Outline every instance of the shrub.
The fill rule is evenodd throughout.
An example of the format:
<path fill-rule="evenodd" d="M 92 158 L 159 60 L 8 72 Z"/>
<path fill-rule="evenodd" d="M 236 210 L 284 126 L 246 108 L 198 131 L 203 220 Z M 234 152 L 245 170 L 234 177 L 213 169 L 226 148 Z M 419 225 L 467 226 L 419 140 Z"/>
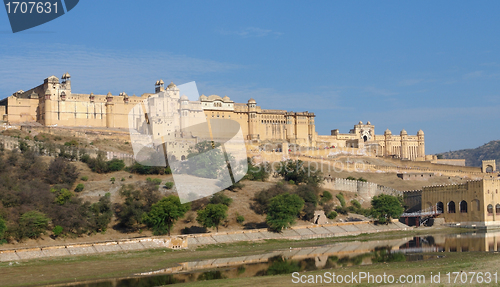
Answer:
<path fill-rule="evenodd" d="M 17 235 L 18 239 L 29 238 L 35 239 L 40 237 L 41 234 L 47 229 L 48 223 L 50 219 L 46 217 L 46 215 L 38 211 L 33 210 L 25 213 L 20 217 L 19 222 L 19 226 Z"/>
<path fill-rule="evenodd" d="M 166 182 L 164 186 L 166 189 L 172 189 L 174 185 L 174 182 Z"/>
<path fill-rule="evenodd" d="M 336 212 L 341 214 L 346 215 L 348 214 L 349 210 L 347 207 L 336 207 L 335 210 Z"/>
<path fill-rule="evenodd" d="M 253 181 L 266 181 L 269 177 L 270 173 L 269 172 L 269 166 L 270 165 L 263 163 L 259 165 L 255 165 L 253 164 L 251 159 L 247 157 L 248 169 L 247 173 L 244 178 Z"/>
<path fill-rule="evenodd" d="M 340 193 L 336 195 L 336 198 L 339 200 L 341 207 L 345 207 L 346 205 L 346 203 L 344 197 L 342 193 Z"/>
<path fill-rule="evenodd" d="M 361 204 L 355 199 L 351 200 L 352 207 L 353 205 L 356 209 L 360 209 L 361 208 Z"/>
<path fill-rule="evenodd" d="M 251 208 L 258 214 L 262 214 L 266 212 L 270 199 L 278 195 L 283 194 L 289 192 L 289 187 L 288 187 L 281 182 L 278 182 L 276 185 L 267 189 L 261 190 L 262 191 L 256 193 L 253 199 L 254 202 L 252 203 Z"/>
<path fill-rule="evenodd" d="M 151 179 L 153 178 L 148 177 L 146 180 L 149 182 L 150 182 L 156 185 L 160 185 L 162 181 L 161 179 L 157 178 Z"/>
<path fill-rule="evenodd" d="M 356 178 L 352 176 L 349 176 L 345 179 L 350 180 L 358 180 Z"/>
<path fill-rule="evenodd" d="M 363 182 L 367 182 L 367 180 L 362 177 L 361 177 L 356 180 Z"/>
<path fill-rule="evenodd" d="M 328 191 L 324 191 L 323 194 L 322 200 L 325 202 L 327 202 L 333 199 L 333 198 L 332 194 Z"/>
<path fill-rule="evenodd" d="M 330 219 L 335 219 L 338 215 L 336 211 L 330 211 L 332 212 L 328 213 L 327 217 Z"/>
<path fill-rule="evenodd" d="M 245 220 L 245 218 L 241 215 L 237 215 L 236 218 L 237 223 L 242 224 Z"/>
<path fill-rule="evenodd" d="M 79 192 L 83 191 L 84 187 L 85 186 L 81 183 L 79 183 L 74 190 L 75 192 Z"/>
<path fill-rule="evenodd" d="M 2 240 L 4 236 L 4 234 L 7 229 L 6 221 L 1 217 L 0 218 L 0 240 Z"/>
<path fill-rule="evenodd" d="M 119 171 L 123 169 L 124 169 L 125 165 L 124 161 L 122 160 L 117 159 L 113 159 L 107 162 L 109 172 L 110 171 Z"/>
<path fill-rule="evenodd" d="M 289 180 L 288 183 L 291 185 L 295 185 L 295 182 L 293 180 Z"/>
<path fill-rule="evenodd" d="M 290 160 L 282 162 L 281 163 L 279 168 L 276 172 L 283 177 L 286 182 L 292 180 L 294 184 L 305 183 L 315 186 L 318 186 L 323 181 L 323 177 L 321 172 L 317 170 L 313 171 L 310 167 L 310 162 L 307 162 L 307 164 L 300 160 Z"/>
<path fill-rule="evenodd" d="M 232 199 L 227 196 L 222 192 L 218 192 L 218 193 L 213 194 L 209 202 L 211 204 L 222 204 L 226 206 L 228 206 L 232 203 Z"/>
<path fill-rule="evenodd" d="M 125 181 L 125 178 L 123 177 L 122 176 L 121 181 Z"/>
<path fill-rule="evenodd" d="M 204 209 L 196 211 L 198 215 L 197 220 L 203 227 L 208 228 L 215 227 L 218 233 L 218 227 L 222 224 L 223 220 L 227 218 L 227 213 L 228 207 L 223 204 L 208 204 Z"/>
<path fill-rule="evenodd" d="M 63 229 L 64 228 L 59 225 L 58 225 L 54 227 L 52 231 L 54 236 L 56 236 L 56 237 L 62 234 L 63 230 Z"/>
<path fill-rule="evenodd" d="M 88 181 L 89 177 L 88 179 L 88 176 L 82 176 L 81 179 L 83 181 Z"/>
<path fill-rule="evenodd" d="M 110 180 L 113 184 L 114 183 L 116 179 L 114 178 L 116 177 L 111 177 Z"/>
<path fill-rule="evenodd" d="M 323 209 L 325 213 L 325 214 L 329 214 L 333 209 L 333 205 L 332 203 L 328 203 L 323 205 Z"/>

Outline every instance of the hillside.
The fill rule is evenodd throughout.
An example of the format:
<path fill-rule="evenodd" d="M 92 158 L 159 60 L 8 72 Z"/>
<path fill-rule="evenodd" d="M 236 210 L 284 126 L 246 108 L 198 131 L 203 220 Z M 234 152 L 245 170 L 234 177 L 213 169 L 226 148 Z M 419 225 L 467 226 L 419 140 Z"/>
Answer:
<path fill-rule="evenodd" d="M 466 159 L 466 166 L 481 166 L 481 160 L 490 160 L 495 159 L 497 163 L 500 163 L 500 140 L 494 140 L 496 141 L 491 141 L 479 147 L 472 149 L 465 149 L 437 154 L 445 159 Z"/>

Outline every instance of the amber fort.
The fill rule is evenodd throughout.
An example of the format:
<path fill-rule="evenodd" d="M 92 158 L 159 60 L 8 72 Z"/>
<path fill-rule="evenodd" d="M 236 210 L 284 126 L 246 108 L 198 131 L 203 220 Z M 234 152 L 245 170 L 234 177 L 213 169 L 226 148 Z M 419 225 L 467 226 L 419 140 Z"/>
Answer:
<path fill-rule="evenodd" d="M 156 81 L 154 93 L 145 93 L 139 96 L 122 93 L 115 95 L 109 93 L 105 95 L 78 93 L 72 91 L 70 74 L 65 72 L 60 79 L 55 76 L 48 77 L 38 86 L 26 90 L 20 90 L 0 102 L 0 112 L 3 116 L 3 120 L 9 124 L 37 123 L 44 126 L 73 127 L 88 127 L 122 129 L 130 129 L 128 117 L 133 107 L 157 93 L 166 93 L 176 104 L 170 108 L 175 109 L 180 116 L 186 118 L 200 118 L 200 112 L 208 118 L 228 119 L 238 122 L 245 138 L 250 143 L 284 143 L 313 148 L 366 149 L 375 155 L 417 161 L 433 160 L 433 156 L 426 156 L 424 133 L 421 129 L 413 136 L 403 130 L 394 135 L 388 128 L 383 134 L 376 135 L 374 124 L 359 122 L 347 133 L 340 133 L 338 129 L 332 130 L 330 135 L 318 135 L 315 129 L 315 114 L 309 111 L 295 112 L 285 110 L 267 109 L 261 108 L 254 99 L 249 99 L 247 103 L 236 103 L 227 96 L 221 97 L 217 95 L 201 95 L 197 101 L 189 101 L 187 97 L 181 95 L 176 85 L 172 83 L 166 86 L 162 80 Z"/>

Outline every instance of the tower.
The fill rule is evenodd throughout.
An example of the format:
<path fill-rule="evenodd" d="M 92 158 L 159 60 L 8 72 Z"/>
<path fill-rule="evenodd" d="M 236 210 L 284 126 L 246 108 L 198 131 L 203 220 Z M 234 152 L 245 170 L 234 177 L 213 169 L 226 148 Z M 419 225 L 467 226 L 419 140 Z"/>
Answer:
<path fill-rule="evenodd" d="M 105 103 L 106 109 L 106 127 L 111 128 L 109 127 L 114 127 L 114 108 L 113 97 L 111 93 L 109 91 L 106 97 L 106 105 Z"/>
<path fill-rule="evenodd" d="M 161 92 L 165 90 L 164 87 L 164 81 L 162 80 L 158 80 L 157 82 L 156 80 L 155 87 L 155 93 L 157 93 Z"/>
<path fill-rule="evenodd" d="M 401 141 L 401 145 L 400 158 L 403 159 L 409 159 L 408 142 L 408 136 L 407 132 L 403 129 L 400 133 Z"/>
<path fill-rule="evenodd" d="M 384 156 L 389 156 L 393 154 L 392 149 L 393 149 L 392 138 L 392 133 L 389 129 L 385 129 L 387 130 L 384 132 L 385 141 L 385 145 Z"/>
<path fill-rule="evenodd" d="M 255 134 L 256 130 L 256 123 L 257 119 L 256 110 L 256 102 L 252 97 L 248 102 L 248 139 L 251 140 L 257 139 L 259 138 L 257 134 Z"/>
<path fill-rule="evenodd" d="M 421 130 L 420 130 L 417 132 L 418 142 L 417 157 L 425 159 L 425 149 L 424 132 Z"/>

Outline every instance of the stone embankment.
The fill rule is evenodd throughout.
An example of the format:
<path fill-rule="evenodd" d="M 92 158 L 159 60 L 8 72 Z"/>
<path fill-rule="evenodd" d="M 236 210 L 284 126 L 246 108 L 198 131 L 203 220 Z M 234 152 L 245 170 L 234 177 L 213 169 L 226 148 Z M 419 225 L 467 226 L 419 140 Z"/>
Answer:
<path fill-rule="evenodd" d="M 77 255 L 91 255 L 121 251 L 135 251 L 156 248 L 184 249 L 190 247 L 209 244 L 231 243 L 243 241 L 254 241 L 270 239 L 295 240 L 335 237 L 392 231 L 407 230 L 411 228 L 397 221 L 387 225 L 376 225 L 367 221 L 336 223 L 319 225 L 303 226 L 298 226 L 287 229 L 280 233 L 271 232 L 266 229 L 261 229 L 238 231 L 231 232 L 198 234 L 174 236 L 156 237 L 82 244 L 56 246 L 5 250 L 0 250 L 0 262 Z"/>

